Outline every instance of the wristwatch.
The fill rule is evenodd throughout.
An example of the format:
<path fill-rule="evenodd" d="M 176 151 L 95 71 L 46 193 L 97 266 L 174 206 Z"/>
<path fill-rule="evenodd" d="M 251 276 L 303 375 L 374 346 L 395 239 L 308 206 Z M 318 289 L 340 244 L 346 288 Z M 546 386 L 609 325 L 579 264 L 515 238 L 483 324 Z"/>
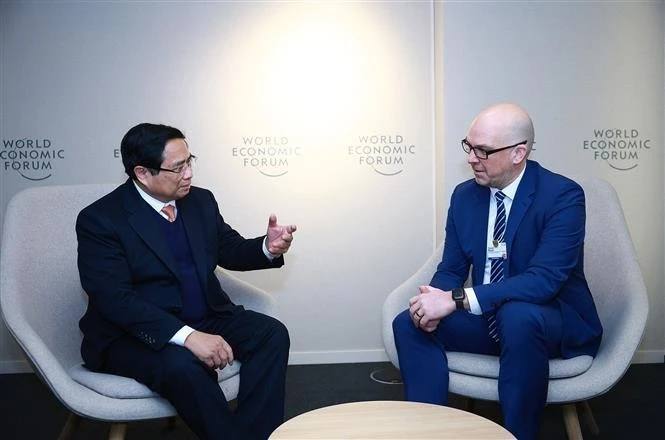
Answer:
<path fill-rule="evenodd" d="M 455 301 L 457 310 L 465 310 L 464 304 L 464 300 L 466 296 L 465 294 L 465 290 L 462 288 L 456 288 L 452 289 L 452 299 Z"/>

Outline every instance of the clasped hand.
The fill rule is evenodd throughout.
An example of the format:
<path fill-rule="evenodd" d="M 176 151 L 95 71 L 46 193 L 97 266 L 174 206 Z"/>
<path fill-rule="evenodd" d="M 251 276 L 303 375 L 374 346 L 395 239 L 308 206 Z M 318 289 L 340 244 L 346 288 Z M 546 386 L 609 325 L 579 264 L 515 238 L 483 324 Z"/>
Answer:
<path fill-rule="evenodd" d="M 277 224 L 277 218 L 275 214 L 270 214 L 267 231 L 266 248 L 273 255 L 281 255 L 287 252 L 293 239 L 293 234 L 297 229 L 296 225 L 287 225 L 285 226 Z"/>
<path fill-rule="evenodd" d="M 441 320 L 456 309 L 456 305 L 452 299 L 451 292 L 428 286 L 419 286 L 420 294 L 412 297 L 409 301 L 409 314 L 415 326 L 427 332 L 433 332 L 438 326 Z"/>

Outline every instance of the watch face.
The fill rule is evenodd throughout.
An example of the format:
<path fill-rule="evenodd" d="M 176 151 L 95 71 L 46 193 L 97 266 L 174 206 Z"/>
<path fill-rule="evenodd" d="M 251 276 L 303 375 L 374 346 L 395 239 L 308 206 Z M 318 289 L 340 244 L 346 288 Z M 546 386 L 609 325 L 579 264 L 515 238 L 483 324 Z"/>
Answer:
<path fill-rule="evenodd" d="M 465 293 L 463 289 L 456 288 L 458 289 L 452 289 L 452 299 L 455 300 L 463 300 L 465 296 Z"/>

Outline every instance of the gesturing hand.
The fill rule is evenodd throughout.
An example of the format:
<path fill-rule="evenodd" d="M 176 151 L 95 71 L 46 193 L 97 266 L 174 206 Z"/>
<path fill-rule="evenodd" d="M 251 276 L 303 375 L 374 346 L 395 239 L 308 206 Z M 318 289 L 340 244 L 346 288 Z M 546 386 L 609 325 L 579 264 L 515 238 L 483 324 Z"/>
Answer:
<path fill-rule="evenodd" d="M 232 366 L 234 358 L 233 351 L 229 344 L 219 335 L 210 334 L 198 331 L 193 331 L 186 339 L 184 345 L 189 350 L 200 360 L 212 369 L 223 369 L 227 364 Z"/>
<path fill-rule="evenodd" d="M 288 225 L 284 226 L 277 224 L 277 218 L 275 214 L 271 214 L 268 223 L 266 244 L 267 250 L 274 255 L 281 255 L 287 252 L 293 239 L 293 234 L 297 229 L 296 225 Z"/>

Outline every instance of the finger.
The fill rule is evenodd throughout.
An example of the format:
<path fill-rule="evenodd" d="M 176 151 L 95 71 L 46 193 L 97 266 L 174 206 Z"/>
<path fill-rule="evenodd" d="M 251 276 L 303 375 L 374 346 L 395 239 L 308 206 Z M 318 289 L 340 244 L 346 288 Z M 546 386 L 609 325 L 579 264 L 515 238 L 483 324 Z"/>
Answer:
<path fill-rule="evenodd" d="M 429 286 L 426 286 L 422 285 L 420 286 L 419 287 L 420 293 L 427 293 L 429 290 Z"/>
<path fill-rule="evenodd" d="M 234 356 L 233 351 L 231 347 L 228 343 L 225 342 L 223 348 L 226 355 L 227 361 L 229 365 L 232 365 L 234 360 Z"/>
<path fill-rule="evenodd" d="M 224 368 L 220 366 L 223 364 L 223 358 L 216 353 L 214 353 L 212 359 L 212 368 Z"/>
<path fill-rule="evenodd" d="M 430 333 L 436 330 L 437 326 L 435 325 L 427 324 L 429 325 L 425 327 L 421 327 L 423 331 Z"/>
<path fill-rule="evenodd" d="M 272 244 L 271 249 L 277 251 L 284 251 L 288 249 L 289 248 L 289 244 L 283 241 L 276 241 L 276 242 Z"/>
<path fill-rule="evenodd" d="M 294 225 L 290 225 L 286 226 L 286 231 L 290 234 L 291 234 L 297 230 L 297 226 L 293 224 Z"/>
<path fill-rule="evenodd" d="M 270 214 L 269 219 L 268 227 L 271 228 L 276 227 L 277 225 L 277 218 L 275 214 Z"/>
<path fill-rule="evenodd" d="M 432 332 L 436 330 L 438 328 L 439 322 L 438 320 L 433 320 L 429 322 L 424 330 L 428 332 Z"/>
<path fill-rule="evenodd" d="M 414 296 L 409 299 L 409 303 L 410 307 L 411 307 L 421 298 L 417 295 L 415 296 Z"/>
<path fill-rule="evenodd" d="M 417 315 L 416 314 L 414 318 L 416 322 L 416 327 L 421 328 L 423 328 L 423 325 L 422 316 Z"/>

